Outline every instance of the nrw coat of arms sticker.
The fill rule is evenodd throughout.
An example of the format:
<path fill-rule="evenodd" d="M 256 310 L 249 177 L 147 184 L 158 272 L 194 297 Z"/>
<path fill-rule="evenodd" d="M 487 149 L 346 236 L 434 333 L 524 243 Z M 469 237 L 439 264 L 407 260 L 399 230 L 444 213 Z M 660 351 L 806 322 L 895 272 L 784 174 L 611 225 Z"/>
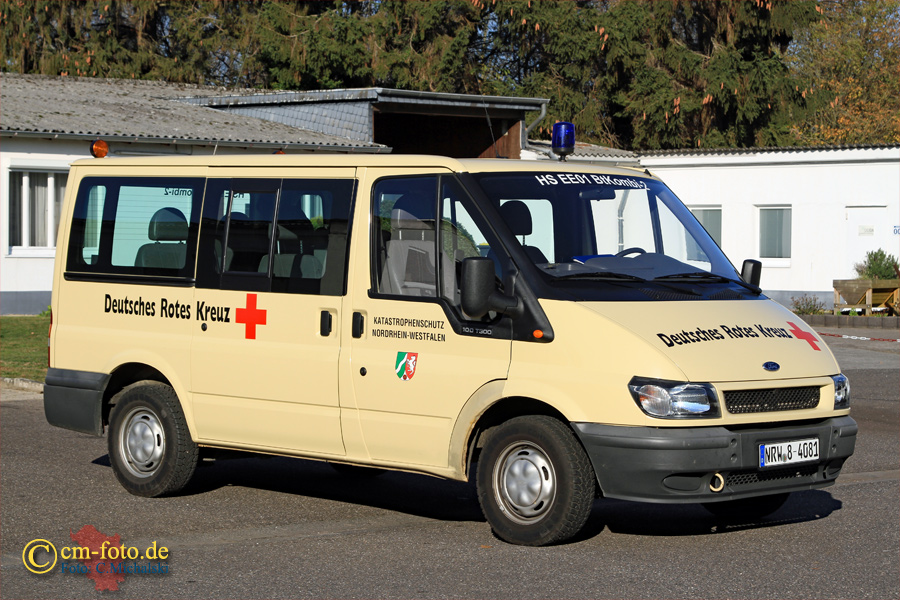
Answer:
<path fill-rule="evenodd" d="M 396 375 L 402 380 L 405 381 L 412 379 L 415 373 L 416 369 L 418 353 L 406 352 L 398 352 L 395 368 Z"/>

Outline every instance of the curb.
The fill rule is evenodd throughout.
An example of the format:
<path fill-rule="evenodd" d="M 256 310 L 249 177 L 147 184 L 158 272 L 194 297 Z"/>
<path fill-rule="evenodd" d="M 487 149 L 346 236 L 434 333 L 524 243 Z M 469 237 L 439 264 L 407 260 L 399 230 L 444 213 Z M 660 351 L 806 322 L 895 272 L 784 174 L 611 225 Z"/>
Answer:
<path fill-rule="evenodd" d="M 36 381 L 22 378 L 4 378 L 2 380 L 2 387 L 39 393 L 43 393 L 44 384 Z"/>
<path fill-rule="evenodd" d="M 796 315 L 809 325 L 813 327 L 848 328 L 885 329 L 891 329 L 896 330 L 900 329 L 900 317 L 874 317 L 856 316 L 832 315 Z"/>

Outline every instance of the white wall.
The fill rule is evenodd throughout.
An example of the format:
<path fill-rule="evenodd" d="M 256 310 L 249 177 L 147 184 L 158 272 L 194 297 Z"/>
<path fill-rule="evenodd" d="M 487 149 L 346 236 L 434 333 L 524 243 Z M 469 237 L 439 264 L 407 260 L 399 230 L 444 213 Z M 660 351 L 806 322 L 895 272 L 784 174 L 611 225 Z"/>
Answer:
<path fill-rule="evenodd" d="M 746 258 L 759 259 L 759 206 L 790 206 L 792 210 L 791 258 L 763 259 L 762 287 L 780 302 L 789 303 L 791 295 L 814 293 L 831 304 L 834 279 L 855 278 L 854 264 L 863 261 L 866 251 L 880 248 L 895 256 L 900 255 L 900 148 L 769 151 L 762 150 L 729 151 L 718 154 L 652 155 L 641 156 L 642 164 L 664 180 L 690 208 L 722 206 L 722 248 L 738 269 Z"/>
<path fill-rule="evenodd" d="M 0 243 L 0 312 L 7 314 L 39 312 L 49 306 L 55 251 L 55 239 L 46 247 L 10 248 L 9 229 L 9 177 L 10 169 L 30 169 L 67 172 L 71 161 L 90 156 L 88 142 L 58 141 L 23 138 L 4 137 L 0 146 Z"/>

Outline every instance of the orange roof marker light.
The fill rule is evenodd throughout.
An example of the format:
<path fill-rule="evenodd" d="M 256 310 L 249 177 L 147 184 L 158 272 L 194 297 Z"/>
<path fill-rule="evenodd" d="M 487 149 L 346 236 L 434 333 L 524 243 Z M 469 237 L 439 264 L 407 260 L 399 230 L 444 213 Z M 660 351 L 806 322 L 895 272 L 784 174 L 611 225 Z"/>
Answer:
<path fill-rule="evenodd" d="M 108 143 L 101 139 L 97 139 L 91 143 L 90 150 L 91 155 L 95 158 L 101 158 L 106 157 L 109 151 Z"/>

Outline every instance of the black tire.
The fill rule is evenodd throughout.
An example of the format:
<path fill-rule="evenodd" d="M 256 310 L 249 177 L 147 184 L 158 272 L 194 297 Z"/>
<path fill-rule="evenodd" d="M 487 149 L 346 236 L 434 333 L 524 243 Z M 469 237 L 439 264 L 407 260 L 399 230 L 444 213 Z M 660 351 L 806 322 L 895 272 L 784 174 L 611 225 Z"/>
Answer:
<path fill-rule="evenodd" d="M 117 479 L 129 493 L 144 497 L 155 497 L 179 491 L 189 482 L 197 466 L 199 452 L 198 447 L 192 440 L 177 396 L 171 387 L 162 383 L 147 381 L 132 385 L 121 392 L 111 413 L 108 440 L 110 462 Z"/>
<path fill-rule="evenodd" d="M 361 479 L 373 478 L 386 473 L 385 469 L 340 463 L 329 462 L 328 464 L 339 474 L 346 477 Z"/>
<path fill-rule="evenodd" d="M 529 546 L 539 546 L 561 542 L 579 533 L 589 517 L 595 495 L 596 481 L 590 461 L 572 431 L 559 420 L 545 416 L 524 416 L 512 419 L 490 430 L 478 461 L 476 481 L 478 497 L 485 517 L 498 537 L 510 543 Z"/>
<path fill-rule="evenodd" d="M 779 510 L 789 498 L 790 492 L 770 495 L 754 497 L 713 503 L 703 503 L 704 508 L 717 517 L 730 520 L 751 520 L 765 517 Z"/>

